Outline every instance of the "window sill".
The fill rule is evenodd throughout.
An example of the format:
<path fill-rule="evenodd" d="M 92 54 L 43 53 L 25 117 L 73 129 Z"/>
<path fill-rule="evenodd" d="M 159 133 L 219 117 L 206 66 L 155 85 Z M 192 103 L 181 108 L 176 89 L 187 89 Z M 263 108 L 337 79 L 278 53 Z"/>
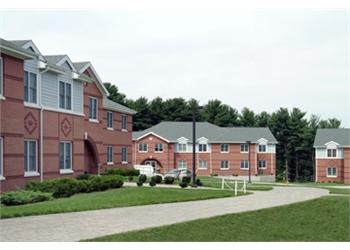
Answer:
<path fill-rule="evenodd" d="M 4 176 L 0 175 L 0 181 L 6 180 L 6 178 Z"/>
<path fill-rule="evenodd" d="M 60 173 L 61 174 L 70 174 L 74 173 L 74 171 L 70 169 L 66 169 L 62 170 L 61 168 Z"/>
<path fill-rule="evenodd" d="M 226 154 L 230 153 L 227 151 L 220 151 L 220 153 Z"/>
<path fill-rule="evenodd" d="M 128 130 L 126 129 L 121 129 L 122 132 L 128 132 Z"/>
<path fill-rule="evenodd" d="M 99 123 L 99 121 L 95 119 L 89 119 L 89 122 L 95 123 Z"/>
<path fill-rule="evenodd" d="M 240 151 L 240 153 L 244 154 L 248 154 L 249 152 L 244 151 Z"/>
<path fill-rule="evenodd" d="M 107 127 L 107 130 L 112 131 L 114 131 L 114 128 Z"/>
<path fill-rule="evenodd" d="M 165 151 L 154 151 L 154 153 L 159 153 L 157 154 L 162 153 Z"/>
<path fill-rule="evenodd" d="M 138 151 L 138 153 L 148 153 L 148 151 Z"/>
<path fill-rule="evenodd" d="M 128 164 L 128 162 L 127 161 L 123 161 L 122 164 Z"/>
<path fill-rule="evenodd" d="M 0 93 L 0 100 L 6 100 L 6 98 L 2 95 Z"/>
<path fill-rule="evenodd" d="M 36 103 L 24 102 L 24 106 L 27 107 L 33 108 L 40 109 L 40 106 Z"/>
<path fill-rule="evenodd" d="M 240 170 L 244 170 L 248 171 L 250 169 L 248 168 L 240 168 Z"/>
<path fill-rule="evenodd" d="M 107 165 L 114 165 L 114 162 L 107 162 Z"/>
<path fill-rule="evenodd" d="M 220 170 L 229 170 L 229 168 L 220 168 Z"/>
<path fill-rule="evenodd" d="M 25 172 L 24 175 L 24 177 L 31 177 L 40 176 L 40 173 L 38 172 Z"/>
<path fill-rule="evenodd" d="M 207 170 L 207 168 L 202 168 L 198 167 L 198 170 Z"/>
<path fill-rule="evenodd" d="M 326 177 L 329 178 L 337 178 L 337 176 L 331 176 L 327 175 Z"/>
<path fill-rule="evenodd" d="M 268 168 L 266 167 L 260 167 L 257 169 L 262 170 L 266 170 Z"/>

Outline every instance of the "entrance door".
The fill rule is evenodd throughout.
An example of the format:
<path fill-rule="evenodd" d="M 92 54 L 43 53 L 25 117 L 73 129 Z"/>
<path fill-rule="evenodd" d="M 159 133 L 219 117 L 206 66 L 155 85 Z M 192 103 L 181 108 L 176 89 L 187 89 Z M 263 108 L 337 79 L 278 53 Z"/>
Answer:
<path fill-rule="evenodd" d="M 157 162 L 154 160 L 147 160 L 146 162 L 145 160 L 145 165 L 151 165 L 154 169 L 154 170 L 157 174 L 159 171 L 159 167 L 158 169 Z"/>

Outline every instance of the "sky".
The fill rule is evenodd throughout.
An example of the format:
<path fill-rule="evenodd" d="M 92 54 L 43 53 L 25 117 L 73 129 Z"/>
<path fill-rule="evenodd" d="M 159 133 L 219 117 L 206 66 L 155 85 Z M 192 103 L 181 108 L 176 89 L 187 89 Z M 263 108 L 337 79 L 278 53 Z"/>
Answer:
<path fill-rule="evenodd" d="M 174 97 L 195 98 L 203 104 L 212 99 L 218 99 L 240 111 L 245 106 L 258 113 L 262 111 L 272 112 L 282 107 L 292 108 L 297 107 L 310 114 L 320 115 L 324 119 L 334 117 L 341 119 L 343 127 L 350 127 L 350 11 L 346 9 L 182 9 L 85 9 L 62 10 L 0 10 L 0 37 L 9 40 L 32 39 L 43 55 L 68 54 L 72 61 L 91 61 L 103 81 L 116 84 L 121 92 L 134 99 L 143 96 L 151 99 L 159 96 L 165 99 Z"/>

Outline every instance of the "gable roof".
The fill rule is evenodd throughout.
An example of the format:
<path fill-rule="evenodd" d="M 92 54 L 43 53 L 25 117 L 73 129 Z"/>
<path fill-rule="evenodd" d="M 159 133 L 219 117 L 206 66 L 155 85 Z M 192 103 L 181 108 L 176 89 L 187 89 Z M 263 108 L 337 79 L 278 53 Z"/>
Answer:
<path fill-rule="evenodd" d="M 32 52 L 22 48 L 22 47 L 17 45 L 18 43 L 17 44 L 7 40 L 0 38 L 0 49 L 2 53 L 11 55 L 12 56 L 23 59 L 34 59 L 38 57 L 35 53 Z"/>
<path fill-rule="evenodd" d="M 320 147 L 325 146 L 325 144 L 331 141 L 335 142 L 339 144 L 339 146 L 346 146 L 350 147 L 350 129 L 348 128 L 340 128 L 336 129 L 319 129 L 317 130 L 314 142 L 314 147 Z"/>
<path fill-rule="evenodd" d="M 129 108 L 125 106 L 115 102 L 109 99 L 105 96 L 103 98 L 103 107 L 109 110 L 111 110 L 127 114 L 131 114 L 132 115 L 137 113 L 136 111 Z"/>
<path fill-rule="evenodd" d="M 277 141 L 268 128 L 264 128 L 236 127 L 220 127 L 207 122 L 196 122 L 196 140 L 203 137 L 207 138 L 211 143 L 216 142 L 228 143 L 237 142 L 237 143 L 242 142 L 250 141 L 254 143 L 258 141 L 261 137 L 267 139 L 269 143 L 277 143 Z M 166 139 L 171 142 L 177 142 L 177 139 L 183 137 L 192 138 L 192 122 L 162 122 L 150 128 L 143 131 L 133 132 L 133 140 L 136 140 L 140 137 L 148 133 L 152 132 Z"/>
<path fill-rule="evenodd" d="M 32 40 L 11 40 L 9 41 L 15 44 L 15 45 L 21 47 L 25 45 L 26 44 Z"/>

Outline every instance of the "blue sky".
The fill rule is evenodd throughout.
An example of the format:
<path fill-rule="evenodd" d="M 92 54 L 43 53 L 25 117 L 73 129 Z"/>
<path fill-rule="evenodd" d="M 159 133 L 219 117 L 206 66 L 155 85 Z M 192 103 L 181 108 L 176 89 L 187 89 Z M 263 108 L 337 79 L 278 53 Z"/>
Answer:
<path fill-rule="evenodd" d="M 169 98 L 173 97 L 196 98 L 203 104 L 211 99 L 217 98 L 239 110 L 246 106 L 257 112 L 265 111 L 272 112 L 281 107 L 298 107 L 307 112 L 317 114 L 323 118 L 336 117 L 343 121 L 343 126 L 350 127 L 349 44 L 350 18 L 349 9 L 262 9 L 258 10 L 206 9 L 161 9 L 133 10 L 127 9 L 89 10 L 14 10 L 0 11 L 0 35 L 6 39 L 32 39 L 44 54 L 68 54 L 73 61 L 91 61 L 98 72 L 103 81 L 115 83 L 129 98 L 137 98 L 141 96 Z"/>

